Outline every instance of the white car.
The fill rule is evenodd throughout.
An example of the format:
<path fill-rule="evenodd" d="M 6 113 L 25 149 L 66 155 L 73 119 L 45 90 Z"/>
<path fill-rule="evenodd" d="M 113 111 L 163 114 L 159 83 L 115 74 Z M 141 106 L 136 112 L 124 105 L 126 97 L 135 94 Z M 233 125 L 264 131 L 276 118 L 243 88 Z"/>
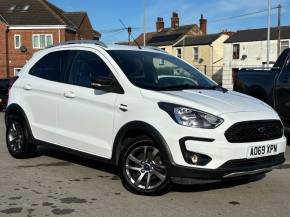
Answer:
<path fill-rule="evenodd" d="M 286 147 L 286 139 L 283 132 L 283 126 L 277 113 L 269 106 L 258 100 L 245 95 L 224 89 L 182 60 L 154 48 L 115 46 L 108 47 L 100 42 L 76 41 L 53 46 L 36 53 L 20 72 L 19 77 L 13 78 L 9 96 L 9 100 L 5 118 L 7 129 L 7 146 L 11 155 L 16 158 L 32 157 L 38 144 L 52 145 L 110 163 L 118 166 L 123 185 L 129 190 L 138 194 L 151 195 L 162 194 L 169 190 L 172 182 L 185 183 L 194 180 L 204 182 L 209 182 L 251 176 L 268 172 L 274 167 L 285 162 L 284 154 Z"/>

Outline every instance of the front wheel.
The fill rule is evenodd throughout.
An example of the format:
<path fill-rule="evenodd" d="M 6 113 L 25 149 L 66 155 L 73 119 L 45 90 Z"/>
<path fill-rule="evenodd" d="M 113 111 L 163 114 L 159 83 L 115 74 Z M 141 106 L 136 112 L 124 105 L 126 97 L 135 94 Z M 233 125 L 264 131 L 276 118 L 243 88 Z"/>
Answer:
<path fill-rule="evenodd" d="M 165 193 L 169 191 L 171 184 L 169 177 L 167 175 L 167 169 L 164 163 L 164 157 L 159 148 L 152 139 L 144 136 L 130 140 L 123 151 L 120 157 L 119 164 L 120 171 L 123 184 L 128 190 L 134 193 L 145 195 L 160 195 Z"/>

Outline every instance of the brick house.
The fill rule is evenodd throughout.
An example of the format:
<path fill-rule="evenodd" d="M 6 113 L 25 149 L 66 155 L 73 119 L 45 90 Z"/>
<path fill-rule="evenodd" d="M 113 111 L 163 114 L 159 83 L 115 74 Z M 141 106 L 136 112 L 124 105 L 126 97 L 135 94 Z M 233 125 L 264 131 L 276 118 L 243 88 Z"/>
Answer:
<path fill-rule="evenodd" d="M 52 44 L 68 40 L 99 39 L 101 35 L 93 29 L 88 16 L 86 12 L 66 12 L 57 7 L 46 0 L 2 0 L 0 4 L 0 78 L 10 77 L 16 75 L 19 70 L 20 70 L 36 51 Z"/>

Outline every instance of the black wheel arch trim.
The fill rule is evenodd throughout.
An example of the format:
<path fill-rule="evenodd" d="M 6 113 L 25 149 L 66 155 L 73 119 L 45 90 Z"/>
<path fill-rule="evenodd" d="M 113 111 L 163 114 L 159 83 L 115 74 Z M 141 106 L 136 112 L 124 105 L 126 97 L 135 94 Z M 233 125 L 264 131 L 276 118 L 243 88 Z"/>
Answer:
<path fill-rule="evenodd" d="M 165 162 L 168 166 L 172 164 L 173 160 L 170 150 L 168 145 L 163 137 L 157 129 L 151 125 L 145 122 L 141 121 L 133 121 L 126 124 L 120 129 L 115 137 L 113 145 L 112 160 L 116 164 L 118 164 L 119 159 L 122 149 L 123 151 L 123 146 L 122 142 L 125 138 L 126 134 L 131 131 L 139 131 L 150 137 L 156 142 L 160 145 L 160 148 L 163 153 L 165 153 L 166 157 Z"/>
<path fill-rule="evenodd" d="M 6 108 L 5 115 L 5 124 L 7 128 L 8 122 L 9 121 L 8 119 L 10 114 L 15 113 L 21 117 L 25 123 L 28 129 L 27 129 L 31 139 L 35 140 L 33 136 L 33 134 L 27 117 L 23 109 L 17 104 L 11 104 Z"/>

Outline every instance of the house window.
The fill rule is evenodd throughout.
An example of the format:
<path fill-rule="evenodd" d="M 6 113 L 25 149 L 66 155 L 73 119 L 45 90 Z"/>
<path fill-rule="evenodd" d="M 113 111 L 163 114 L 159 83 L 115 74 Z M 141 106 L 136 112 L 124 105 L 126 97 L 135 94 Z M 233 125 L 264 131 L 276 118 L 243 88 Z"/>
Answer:
<path fill-rule="evenodd" d="M 176 55 L 178 58 L 182 58 L 182 52 L 181 48 L 178 48 L 176 51 Z"/>
<path fill-rule="evenodd" d="M 53 34 L 33 34 L 32 38 L 33 48 L 36 49 L 40 49 L 44 48 L 53 44 L 52 35 Z"/>
<path fill-rule="evenodd" d="M 14 35 L 14 41 L 15 49 L 19 49 L 21 46 L 21 35 Z"/>
<path fill-rule="evenodd" d="M 285 49 L 289 48 L 289 41 L 281 41 L 281 54 Z"/>
<path fill-rule="evenodd" d="M 17 76 L 21 70 L 23 68 L 14 68 L 14 76 Z"/>
<path fill-rule="evenodd" d="M 199 48 L 198 47 L 194 47 L 193 50 L 193 57 L 194 61 L 198 61 L 199 59 Z"/>
<path fill-rule="evenodd" d="M 238 44 L 233 44 L 233 59 L 239 59 L 240 57 L 240 45 Z"/>

